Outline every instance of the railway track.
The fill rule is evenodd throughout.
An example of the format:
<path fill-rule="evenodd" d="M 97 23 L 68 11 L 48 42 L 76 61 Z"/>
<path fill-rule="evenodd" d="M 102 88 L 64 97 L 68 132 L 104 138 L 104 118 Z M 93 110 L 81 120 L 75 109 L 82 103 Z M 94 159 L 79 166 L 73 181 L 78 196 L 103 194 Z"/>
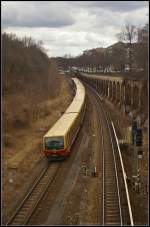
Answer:
<path fill-rule="evenodd" d="M 108 116 L 105 112 L 105 110 L 101 102 L 100 96 L 91 88 L 88 89 L 93 90 L 91 92 L 95 93 L 96 101 L 96 107 L 99 114 L 99 119 L 101 127 L 101 133 L 100 137 L 102 146 L 100 149 L 102 149 L 102 160 L 103 162 L 101 171 L 103 172 L 102 178 L 103 182 L 99 184 L 103 189 L 102 196 L 102 200 L 100 197 L 99 199 L 102 206 L 100 217 L 100 222 L 104 225 L 125 225 L 125 224 L 129 225 L 133 222 L 130 219 L 128 210 L 129 208 L 126 204 L 124 207 L 123 203 L 127 204 L 125 196 L 126 196 L 123 182 L 122 169 L 118 156 L 117 151 L 117 146 L 115 142 L 115 136 L 114 136 L 110 120 Z M 45 194 L 47 190 L 54 181 L 60 166 L 60 163 L 52 163 L 51 165 L 47 166 L 35 183 L 12 217 L 10 219 L 6 225 L 24 225 L 28 223 L 38 204 Z"/>
<path fill-rule="evenodd" d="M 112 136 L 108 120 L 104 111 L 103 109 L 103 112 L 108 129 L 109 133 L 110 141 L 111 145 L 111 149 L 110 149 L 106 147 L 105 149 L 104 140 L 104 128 L 102 131 L 102 141 L 103 147 L 102 145 L 103 153 L 103 225 L 122 225 L 122 212 L 120 198 L 120 192 L 119 183 L 116 160 L 115 153 Z"/>
<path fill-rule="evenodd" d="M 9 220 L 6 225 L 6 226 L 11 225 L 15 226 L 18 225 L 23 225 L 27 224 L 29 220 L 34 212 L 41 199 L 42 199 L 45 194 L 47 190 L 54 180 L 56 176 L 61 164 L 59 163 L 53 163 L 48 165 L 47 165 L 45 169 L 43 171 L 40 176 L 35 182 L 31 189 L 29 191 L 26 196 L 21 203 L 15 212 Z"/>
<path fill-rule="evenodd" d="M 128 202 L 128 196 L 126 193 L 125 186 L 123 178 L 123 173 L 118 152 L 118 148 L 116 142 L 116 137 L 114 134 L 114 130 L 111 124 L 110 117 L 105 111 L 102 102 L 101 98 L 97 92 L 92 88 L 88 86 L 89 89 L 95 94 L 97 98 L 96 105 L 97 110 L 99 114 L 99 120 L 101 123 L 101 130 L 102 150 L 103 158 L 102 156 L 103 162 L 102 167 L 103 175 L 102 179 L 104 180 L 102 185 L 103 189 L 102 202 L 102 209 L 100 217 L 102 225 L 133 225 L 133 222 L 131 212 L 131 208 Z"/>

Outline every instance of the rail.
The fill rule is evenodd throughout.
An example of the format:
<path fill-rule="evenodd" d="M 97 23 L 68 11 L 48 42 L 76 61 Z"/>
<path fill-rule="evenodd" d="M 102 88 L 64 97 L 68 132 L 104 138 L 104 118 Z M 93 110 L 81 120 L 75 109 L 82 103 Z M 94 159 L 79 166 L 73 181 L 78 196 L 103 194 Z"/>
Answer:
<path fill-rule="evenodd" d="M 115 138 L 117 145 L 120 161 L 122 173 L 124 182 L 126 195 L 128 207 L 128 209 L 130 220 L 131 226 L 133 226 L 134 225 L 132 211 L 130 201 L 129 195 L 128 188 L 126 180 L 126 174 L 125 172 L 122 158 L 119 145 L 115 129 L 112 120 L 111 122 L 112 127 L 115 137 Z M 100 103 L 106 120 L 107 122 L 107 126 L 108 124 L 110 134 L 111 134 L 111 132 L 109 124 L 105 113 L 102 105 L 102 99 L 96 90 L 92 87 L 88 83 L 84 81 L 93 91 L 99 98 L 101 102 Z M 123 223 L 122 224 L 121 210 L 121 203 L 119 193 L 119 184 L 118 179 L 116 174 L 117 182 L 118 193 L 119 203 L 120 214 L 121 226 Z M 104 203 L 104 181 L 103 183 L 103 205 Z M 104 224 L 104 205 L 103 207 L 103 226 Z M 104 178 L 104 162 L 103 164 L 103 180 Z M 113 152 L 114 154 L 114 150 L 113 143 L 112 144 Z M 116 163 L 115 161 L 115 163 L 115 168 L 117 172 Z M 110 135 L 111 141 L 112 143 L 112 139 L 111 135 Z M 103 144 L 103 138 L 102 140 L 102 146 Z M 103 154 L 103 158 L 104 160 L 104 156 Z M 110 115 L 109 118 L 110 120 Z"/>
<path fill-rule="evenodd" d="M 117 168 L 115 156 L 113 141 L 110 128 L 106 113 L 105 112 L 103 107 L 101 103 L 101 102 L 100 102 L 103 113 L 103 117 L 104 116 L 107 123 L 107 126 L 109 130 L 109 135 L 111 140 L 111 144 L 113 153 L 113 158 L 115 170 L 115 175 L 117 190 L 118 201 L 119 211 L 120 223 L 122 227 L 122 213 L 121 208 L 120 195 L 119 184 L 118 179 Z M 107 171 L 105 167 L 106 164 L 107 166 L 107 163 L 105 163 L 105 154 L 103 150 L 103 163 L 104 161 L 103 168 L 104 168 L 103 171 L 103 181 L 105 181 L 105 176 L 104 178 L 105 172 L 106 171 Z M 105 211 L 105 186 L 104 188 L 105 182 L 103 182 L 103 191 L 104 189 L 103 194 L 103 212 L 105 212 L 104 209 Z M 101 97 L 100 96 L 97 91 L 95 91 L 92 87 L 92 89 L 96 94 L 99 97 L 100 101 L 102 101 Z M 103 225 L 105 225 L 105 213 L 103 215 Z"/>
<path fill-rule="evenodd" d="M 119 144 L 116 133 L 115 128 L 113 122 L 111 122 L 115 136 L 116 140 L 119 153 L 120 160 L 123 174 L 123 176 L 125 187 L 127 199 L 129 211 L 130 219 L 131 226 L 134 226 L 132 211 L 130 201 L 128 189 L 126 179 L 126 174 L 124 168 L 122 157 L 120 149 Z"/>
<path fill-rule="evenodd" d="M 23 224 L 23 225 L 27 223 L 31 217 L 36 208 L 40 201 L 43 197 L 48 188 L 53 181 L 57 173 L 57 171 L 59 168 L 59 166 L 55 165 L 47 165 L 45 169 L 44 169 L 39 177 L 35 182 L 27 194 L 18 207 L 14 213 L 10 218 L 6 225 L 6 226 L 11 225 L 19 225 Z M 50 175 L 51 173 L 51 177 Z"/>

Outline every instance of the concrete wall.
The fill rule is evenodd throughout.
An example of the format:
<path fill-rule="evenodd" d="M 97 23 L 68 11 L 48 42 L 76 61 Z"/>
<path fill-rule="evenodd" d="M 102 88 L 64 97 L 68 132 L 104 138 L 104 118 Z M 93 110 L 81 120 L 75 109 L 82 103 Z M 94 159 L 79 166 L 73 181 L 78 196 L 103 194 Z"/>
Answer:
<path fill-rule="evenodd" d="M 79 76 L 80 79 L 86 82 L 96 89 L 100 95 L 112 102 L 116 106 L 118 106 L 118 108 L 123 108 L 124 112 L 128 113 L 133 110 L 141 111 L 142 105 L 142 95 L 143 89 L 142 91 L 143 85 L 143 81 L 133 80 L 127 80 L 122 77 L 114 77 L 90 75 L 84 74 L 82 72 Z"/>

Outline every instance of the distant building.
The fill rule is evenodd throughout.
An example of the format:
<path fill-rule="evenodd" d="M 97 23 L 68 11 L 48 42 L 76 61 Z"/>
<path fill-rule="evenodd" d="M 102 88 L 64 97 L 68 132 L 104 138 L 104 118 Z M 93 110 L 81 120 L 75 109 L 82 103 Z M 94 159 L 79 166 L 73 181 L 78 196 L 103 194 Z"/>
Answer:
<path fill-rule="evenodd" d="M 107 61 L 109 70 L 110 72 L 119 71 L 129 72 L 130 70 L 130 53 L 132 57 L 132 70 L 141 71 L 144 69 L 140 68 L 139 67 L 136 60 L 136 56 L 138 51 L 139 45 L 138 43 L 132 43 L 131 45 L 127 43 L 120 42 L 116 42 L 116 43 L 105 48 L 102 47 L 88 50 L 85 50 L 83 53 L 84 56 L 95 57 L 97 58 L 100 57 L 100 53 L 105 55 L 101 55 L 102 59 L 103 57 L 105 62 L 105 56 L 106 56 Z M 145 38 L 146 34 L 143 34 L 142 38 L 143 38 L 144 40 L 143 35 Z"/>
<path fill-rule="evenodd" d="M 121 48 L 125 48 L 126 50 L 127 44 L 122 42 L 118 42 L 106 48 L 108 52 L 109 51 L 112 52 L 112 50 Z"/>
<path fill-rule="evenodd" d="M 94 55 L 96 53 L 101 53 L 105 51 L 105 48 L 94 48 L 96 49 L 92 49 L 83 51 L 83 55 L 90 56 Z"/>
<path fill-rule="evenodd" d="M 83 55 L 89 56 L 93 55 L 92 54 L 91 50 L 85 50 L 87 51 L 83 51 Z"/>

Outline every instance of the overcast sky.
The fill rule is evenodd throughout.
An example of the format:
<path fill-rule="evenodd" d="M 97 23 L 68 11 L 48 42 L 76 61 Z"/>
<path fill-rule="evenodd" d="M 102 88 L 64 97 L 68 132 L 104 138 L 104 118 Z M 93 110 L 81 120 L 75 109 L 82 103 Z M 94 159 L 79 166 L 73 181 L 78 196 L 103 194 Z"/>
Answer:
<path fill-rule="evenodd" d="M 83 50 L 99 47 L 106 47 L 116 42 L 117 41 L 116 34 L 121 31 L 121 27 L 126 23 L 130 23 L 136 26 L 141 27 L 145 25 L 148 21 L 148 1 L 7 1 L 2 1 L 2 27 L 3 31 L 15 34 L 20 37 L 26 36 L 31 37 L 37 41 L 42 40 L 49 56 L 51 57 L 56 56 L 63 56 L 66 54 L 71 54 L 72 56 L 76 56 L 82 54 Z"/>

